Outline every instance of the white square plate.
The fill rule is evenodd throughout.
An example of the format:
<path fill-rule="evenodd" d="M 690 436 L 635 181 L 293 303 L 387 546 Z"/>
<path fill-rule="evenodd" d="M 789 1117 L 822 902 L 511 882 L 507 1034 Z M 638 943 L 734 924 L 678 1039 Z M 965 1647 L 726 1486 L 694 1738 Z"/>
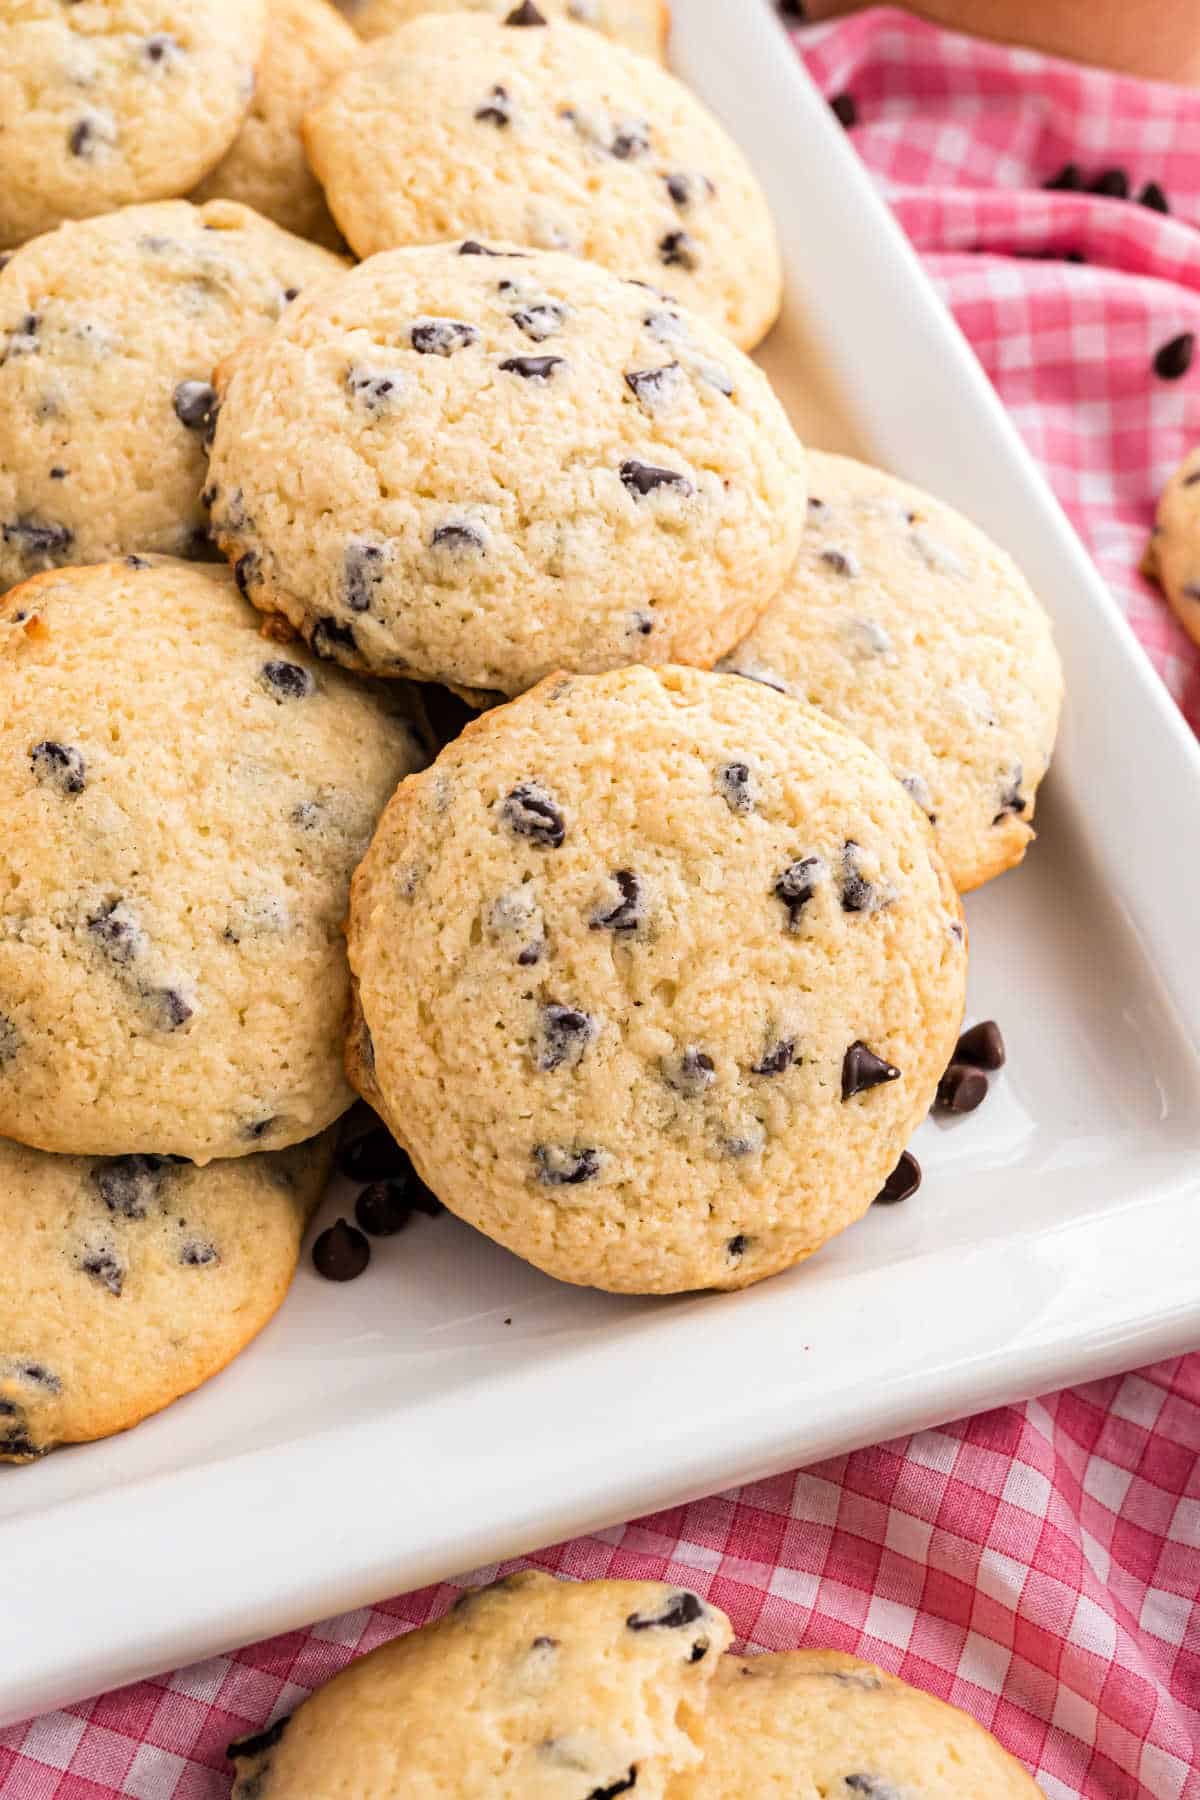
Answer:
<path fill-rule="evenodd" d="M 928 1175 L 917 1200 L 871 1214 L 805 1266 L 743 1294 L 634 1301 L 557 1286 L 445 1216 L 380 1249 L 369 1275 L 349 1290 L 325 1285 L 306 1264 L 280 1317 L 229 1371 L 131 1435 L 0 1473 L 0 1722 L 519 1551 L 907 1430 L 1200 1344 L 1200 754 L 843 137 L 785 45 L 767 0 L 676 0 L 675 64 L 745 145 L 770 193 L 788 262 L 790 309 L 763 359 L 805 427 L 814 391 L 834 395 L 838 418 L 820 428 L 961 506 L 1014 553 L 1054 613 L 1070 689 L 1063 737 L 1028 864 L 971 899 L 971 1016 L 1002 1020 L 1010 1066 L 978 1115 L 922 1127 L 917 1148 Z"/>

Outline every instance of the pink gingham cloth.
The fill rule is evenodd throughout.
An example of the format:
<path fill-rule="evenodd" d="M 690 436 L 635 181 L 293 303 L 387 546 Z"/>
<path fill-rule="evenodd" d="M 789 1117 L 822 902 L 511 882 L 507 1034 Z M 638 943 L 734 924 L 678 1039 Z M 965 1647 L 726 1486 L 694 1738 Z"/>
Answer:
<path fill-rule="evenodd" d="M 1050 1800 L 1200 1800 L 1200 1355 L 905 1438 L 538 1553 L 530 1563 L 575 1577 L 656 1577 L 697 1588 L 729 1612 L 741 1643 L 757 1650 L 826 1645 L 862 1655 L 971 1712 L 1029 1767 Z M 888 9 L 795 33 L 798 46 L 823 92 L 855 99 L 854 142 L 877 176 L 1156 666 L 1194 725 L 1200 726 L 1200 657 L 1137 571 L 1159 487 L 1200 436 L 1200 365 L 1176 383 L 1150 374 L 1155 350 L 1200 320 L 1200 95 L 1127 80 L 942 33 Z M 0 1800 L 217 1800 L 229 1793 L 224 1744 L 288 1711 L 354 1656 L 446 1610 L 458 1587 L 444 1583 L 0 1732 Z M 1165 188 L 1173 213 L 1041 186 L 1069 161 L 1091 178 L 1116 165 Z M 1016 252 L 1081 250 L 1083 264 L 1018 256 Z"/>

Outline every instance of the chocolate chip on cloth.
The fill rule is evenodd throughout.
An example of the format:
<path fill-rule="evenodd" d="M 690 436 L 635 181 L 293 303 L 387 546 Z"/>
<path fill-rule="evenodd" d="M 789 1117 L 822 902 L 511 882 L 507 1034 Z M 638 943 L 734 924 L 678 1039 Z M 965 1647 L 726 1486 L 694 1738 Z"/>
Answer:
<path fill-rule="evenodd" d="M 425 759 L 405 714 L 405 687 L 374 688 L 317 662 L 302 645 L 268 646 L 227 570 L 155 557 L 38 575 L 0 600 L 0 811 L 6 826 L 0 854 L 0 1012 L 12 1028 L 0 1042 L 0 1134 L 65 1154 L 185 1156 L 201 1163 L 310 1138 L 351 1104 L 340 1063 L 348 980 L 342 929 L 350 875 L 396 782 Z"/>
<path fill-rule="evenodd" d="M 227 559 L 252 571 L 246 595 L 261 610 L 282 615 L 322 653 L 365 672 L 442 682 L 467 695 L 518 693 L 556 668 L 602 669 L 637 661 L 709 664 L 747 632 L 788 573 L 805 523 L 804 455 L 764 376 L 711 327 L 599 268 L 548 251 L 465 256 L 452 244 L 385 252 L 301 300 L 266 339 L 227 358 L 216 373 L 221 402 L 209 464 L 212 528 Z M 649 409 L 635 396 L 626 377 L 647 367 L 666 320 L 677 377 Z M 355 370 L 385 369 L 392 386 L 386 408 L 366 409 Z"/>
<path fill-rule="evenodd" d="M 854 1657 L 833 1651 L 809 1650 L 720 1659 L 699 1728 L 701 1760 L 670 1783 L 666 1800 L 764 1800 L 765 1796 L 821 1796 L 825 1800 L 990 1800 L 1040 1800 L 1040 1791 L 1019 1763 L 966 1714 Z"/>
<path fill-rule="evenodd" d="M 674 296 L 746 349 L 758 344 L 778 315 L 781 296 L 780 258 L 770 213 L 752 170 L 722 126 L 683 85 L 654 62 L 559 17 L 534 30 L 511 28 L 512 7 L 500 15 L 424 13 L 368 46 L 304 119 L 307 152 L 346 239 L 362 258 L 395 247 L 463 237 L 565 250 Z"/>
<path fill-rule="evenodd" d="M 120 206 L 184 193 L 219 161 L 235 137 L 250 104 L 265 32 L 265 0 L 104 0 L 104 4 L 59 4 L 54 0 L 27 0 L 0 9 L 0 200 L 0 247 L 21 243 L 65 220 L 99 215 Z"/>
<path fill-rule="evenodd" d="M 964 892 L 1019 862 L 1033 839 L 1034 798 L 1054 747 L 1063 681 L 1048 618 L 1012 560 L 961 515 L 906 483 L 844 457 L 809 453 L 809 478 L 816 499 L 793 572 L 746 639 L 722 659 L 721 667 L 770 683 L 825 711 L 880 754 L 933 823 L 938 844 L 956 886 Z M 1012 773 L 1020 769 L 1020 790 L 1012 792 Z"/>
<path fill-rule="evenodd" d="M 243 339 L 270 328 L 288 303 L 284 296 L 342 268 L 340 260 L 231 203 L 173 201 L 124 209 L 49 233 L 18 249 L 0 273 L 0 416 L 6 423 L 0 470 L 0 592 L 44 568 L 101 561 L 128 551 L 207 555 L 207 513 L 201 499 L 212 420 L 210 377 L 215 363 Z"/>
<path fill-rule="evenodd" d="M 324 1187 L 332 1157 L 332 1132 L 306 1144 L 212 1163 L 203 1169 L 181 1161 L 143 1157 L 100 1159 L 49 1155 L 0 1139 L 0 1461 L 27 1461 L 61 1444 L 89 1441 L 126 1429 L 191 1390 L 225 1366 L 264 1326 L 283 1300 L 296 1268 L 304 1226 Z"/>
<path fill-rule="evenodd" d="M 726 1615 L 692 1595 L 656 1582 L 610 1581 L 570 1583 L 527 1569 L 482 1590 L 466 1592 L 446 1615 L 359 1658 L 300 1705 L 282 1727 L 229 1746 L 236 1770 L 232 1800 L 310 1800 L 339 1793 L 377 1800 L 408 1793 L 468 1800 L 586 1800 L 629 1792 L 638 1800 L 662 1800 L 673 1776 L 696 1766 L 699 1714 L 731 1633 Z M 638 1631 L 631 1621 L 675 1615 L 679 1624 Z"/>
<path fill-rule="evenodd" d="M 965 945 L 951 930 L 961 913 L 924 817 L 872 753 L 817 712 L 755 683 L 694 670 L 630 668 L 598 676 L 556 677 L 480 719 L 397 792 L 354 879 L 348 934 L 358 1019 L 348 1056 L 351 1080 L 406 1146 L 420 1175 L 450 1209 L 539 1267 L 565 1280 L 636 1293 L 748 1285 L 801 1259 L 868 1210 L 930 1105 L 957 1038 L 965 983 Z M 885 905 L 848 911 L 842 901 L 846 843 Z M 752 770 L 754 807 L 733 807 L 714 770 Z M 781 894 L 781 872 L 804 867 L 803 879 Z M 528 964 L 514 950 L 533 938 L 540 954 Z M 359 1051 L 365 1019 L 374 1056 Z"/>
<path fill-rule="evenodd" d="M 1200 645 L 1200 445 L 1190 453 L 1171 478 L 1159 499 L 1156 525 L 1143 561 L 1143 573 L 1160 585 L 1176 618 L 1192 641 Z"/>

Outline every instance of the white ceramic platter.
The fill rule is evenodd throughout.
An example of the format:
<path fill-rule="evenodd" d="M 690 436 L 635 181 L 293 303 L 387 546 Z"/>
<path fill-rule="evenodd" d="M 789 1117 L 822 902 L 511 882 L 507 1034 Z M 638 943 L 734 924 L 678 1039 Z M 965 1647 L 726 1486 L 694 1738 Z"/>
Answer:
<path fill-rule="evenodd" d="M 322 1283 L 306 1265 L 281 1316 L 226 1374 L 130 1435 L 0 1475 L 0 1723 L 571 1534 L 950 1417 L 1194 1347 L 1200 1337 L 1200 755 L 835 123 L 791 56 L 767 0 L 676 0 L 675 64 L 740 139 L 768 186 L 791 277 L 789 310 L 764 359 L 803 421 L 815 389 L 834 394 L 840 418 L 824 429 L 962 507 L 1014 553 L 1054 613 L 1070 691 L 1063 737 L 1027 865 L 971 899 L 971 1016 L 1002 1020 L 1010 1065 L 980 1113 L 920 1131 L 926 1185 L 908 1205 L 874 1212 L 806 1266 L 744 1294 L 637 1302 L 557 1286 L 445 1216 L 378 1247 L 369 1274 L 348 1289 Z"/>

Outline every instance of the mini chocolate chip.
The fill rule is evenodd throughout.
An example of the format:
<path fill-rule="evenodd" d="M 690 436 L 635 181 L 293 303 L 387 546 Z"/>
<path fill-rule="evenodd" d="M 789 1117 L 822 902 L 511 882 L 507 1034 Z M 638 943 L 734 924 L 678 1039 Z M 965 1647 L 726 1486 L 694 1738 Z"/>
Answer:
<path fill-rule="evenodd" d="M 198 380 L 184 380 L 176 385 L 173 395 L 173 407 L 177 417 L 187 429 L 199 432 L 205 446 L 211 444 L 215 430 L 218 407 L 216 390 L 209 384 Z"/>
<path fill-rule="evenodd" d="M 378 1126 L 340 1144 L 334 1159 L 339 1172 L 354 1182 L 369 1183 L 396 1177 L 404 1179 L 411 1171 L 411 1162 L 406 1153 L 384 1126 Z"/>
<path fill-rule="evenodd" d="M 519 966 L 527 967 L 534 966 L 540 961 L 545 949 L 544 942 L 532 942 L 521 949 L 516 959 Z"/>
<path fill-rule="evenodd" d="M 126 566 L 136 570 L 142 570 L 149 569 L 152 565 L 148 559 L 134 554 L 130 554 L 123 559 Z"/>
<path fill-rule="evenodd" d="M 847 131 L 858 123 L 858 111 L 856 102 L 850 93 L 844 92 L 832 98 L 830 102 L 831 111 Z"/>
<path fill-rule="evenodd" d="M 842 1068 L 841 1091 L 843 1104 L 852 1097 L 899 1078 L 901 1071 L 878 1055 L 862 1040 L 856 1040 L 845 1052 Z"/>
<path fill-rule="evenodd" d="M 660 488 L 672 488 L 688 496 L 695 491 L 691 481 L 680 473 L 631 459 L 621 464 L 620 477 L 627 491 L 636 498 L 646 497 Z"/>
<path fill-rule="evenodd" d="M 741 1258 L 744 1254 L 749 1242 L 748 1236 L 740 1233 L 732 1237 L 728 1242 L 726 1248 L 730 1258 L 736 1260 Z"/>
<path fill-rule="evenodd" d="M 258 1758 L 273 1749 L 279 1742 L 292 1717 L 289 1713 L 273 1723 L 261 1732 L 231 1741 L 226 1750 L 226 1756 L 231 1760 Z"/>
<path fill-rule="evenodd" d="M 481 256 L 493 258 L 502 257 L 505 253 L 496 251 L 476 240 L 467 239 L 459 247 L 458 255 L 463 256 Z"/>
<path fill-rule="evenodd" d="M 922 1173 L 919 1163 L 911 1152 L 905 1151 L 894 1169 L 875 1198 L 874 1204 L 889 1205 L 901 1202 L 912 1196 L 921 1185 Z"/>
<path fill-rule="evenodd" d="M 679 1057 L 664 1060 L 661 1066 L 664 1079 L 671 1088 L 688 1097 L 695 1097 L 711 1085 L 715 1078 L 715 1065 L 711 1055 L 693 1046 L 688 1046 Z"/>
<path fill-rule="evenodd" d="M 1026 810 L 1028 802 L 1020 793 L 1020 788 L 1023 781 L 1023 766 L 1017 763 L 1000 794 L 999 808 L 992 821 L 993 825 L 999 824 L 1005 818 L 1012 815 L 1022 815 Z"/>
<path fill-rule="evenodd" d="M 626 1619 L 627 1628 L 635 1632 L 651 1629 L 678 1629 L 696 1622 L 704 1616 L 705 1610 L 703 1603 L 695 1593 L 685 1590 L 670 1596 L 659 1613 L 654 1614 L 632 1613 Z"/>
<path fill-rule="evenodd" d="M 68 144 L 71 154 L 81 158 L 90 158 L 94 151 L 96 134 L 93 123 L 86 118 L 80 120 L 72 127 L 68 137 Z"/>
<path fill-rule="evenodd" d="M 745 815 L 755 811 L 756 798 L 754 781 L 749 765 L 743 762 L 731 762 L 718 767 L 715 773 L 715 783 L 717 791 L 734 814 Z"/>
<path fill-rule="evenodd" d="M 358 1224 L 368 1235 L 385 1237 L 398 1234 L 412 1219 L 412 1209 L 408 1202 L 404 1182 L 377 1181 L 364 1188 L 355 1201 L 355 1216 Z"/>
<path fill-rule="evenodd" d="M 160 987 L 141 990 L 157 1029 L 171 1031 L 181 1028 L 193 1017 L 194 1008 L 178 989 L 170 987 Z"/>
<path fill-rule="evenodd" d="M 260 559 L 257 552 L 247 552 L 237 558 L 233 566 L 236 585 L 243 597 L 248 597 L 250 587 L 258 577 Z"/>
<path fill-rule="evenodd" d="M 35 1444 L 28 1432 L 22 1429 L 13 1428 L 0 1432 L 0 1456 L 16 1458 L 34 1458 L 43 1454 L 42 1448 Z"/>
<path fill-rule="evenodd" d="M 856 576 L 860 572 L 856 561 L 853 556 L 838 550 L 830 548 L 821 551 L 821 561 L 839 574 L 850 577 Z"/>
<path fill-rule="evenodd" d="M 326 1279 L 337 1282 L 344 1282 L 357 1278 L 366 1268 L 370 1259 L 370 1246 L 366 1236 L 343 1217 L 317 1237 L 312 1250 L 312 1260 L 317 1273 Z"/>
<path fill-rule="evenodd" d="M 300 665 L 284 659 L 272 659 L 261 666 L 258 679 L 261 685 L 266 688 L 277 701 L 300 699 L 311 696 L 317 687 L 312 673 Z"/>
<path fill-rule="evenodd" d="M 322 657 L 336 659 L 339 650 L 357 652 L 357 643 L 352 628 L 331 616 L 325 616 L 318 619 L 311 632 L 310 645 L 315 654 Z"/>
<path fill-rule="evenodd" d="M 628 631 L 632 634 L 643 636 L 650 636 L 654 630 L 654 620 L 651 614 L 639 611 L 631 615 Z"/>
<path fill-rule="evenodd" d="M 1138 204 L 1162 214 L 1169 214 L 1170 208 L 1167 196 L 1164 189 L 1158 182 L 1152 180 L 1145 183 L 1137 195 Z"/>
<path fill-rule="evenodd" d="M 1057 173 L 1042 183 L 1043 189 L 1050 191 L 1079 191 L 1085 186 L 1080 168 L 1074 163 L 1067 163 Z"/>
<path fill-rule="evenodd" d="M 1153 360 L 1154 371 L 1162 380 L 1174 380 L 1182 378 L 1191 367 L 1195 346 L 1195 332 L 1187 331 L 1170 340 L 1158 349 Z"/>
<path fill-rule="evenodd" d="M 86 783 L 86 766 L 80 751 L 52 740 L 44 740 L 31 746 L 30 755 L 34 775 L 39 784 L 51 786 L 65 796 L 78 794 L 84 790 Z"/>
<path fill-rule="evenodd" d="M 537 343 L 559 332 L 565 320 L 565 309 L 558 303 L 553 301 L 532 302 L 510 314 L 511 321 L 527 336 Z M 512 286 L 506 283 L 501 286 Z"/>
<path fill-rule="evenodd" d="M 752 1067 L 752 1073 L 763 1076 L 775 1076 L 783 1073 L 792 1065 L 795 1055 L 795 1039 L 787 1038 L 775 1042 L 765 1053 L 761 1060 Z"/>
<path fill-rule="evenodd" d="M 521 783 L 510 792 L 501 806 L 501 819 L 514 835 L 527 839 L 537 848 L 559 848 L 564 840 L 566 826 L 561 810 L 545 791 L 535 783 Z"/>
<path fill-rule="evenodd" d="M 125 1271 L 113 1252 L 105 1247 L 83 1252 L 78 1263 L 79 1268 L 92 1279 L 104 1287 L 115 1296 L 119 1296 L 122 1291 Z"/>
<path fill-rule="evenodd" d="M 714 191 L 713 183 L 705 176 L 694 177 L 685 173 L 672 173 L 664 177 L 669 195 L 674 204 L 681 209 L 686 209 L 699 192 L 703 192 L 706 196 L 711 196 Z"/>
<path fill-rule="evenodd" d="M 23 1039 L 15 1024 L 4 1014 L 0 1012 L 0 1069 L 15 1057 L 21 1046 Z"/>
<path fill-rule="evenodd" d="M 895 1787 L 876 1776 L 863 1773 L 854 1773 L 844 1777 L 844 1785 L 849 1792 L 862 1796 L 867 1800 L 902 1800 L 902 1796 Z"/>
<path fill-rule="evenodd" d="M 1089 191 L 1096 195 L 1124 199 L 1128 197 L 1130 189 L 1129 178 L 1125 170 L 1119 167 L 1112 167 L 1105 170 L 1090 184 Z"/>
<path fill-rule="evenodd" d="M 641 887 L 638 877 L 630 870 L 617 870 L 611 876 L 622 897 L 612 909 L 597 911 L 590 916 L 589 925 L 592 930 L 606 929 L 621 933 L 637 931 L 644 922 L 644 914 Z"/>
<path fill-rule="evenodd" d="M 343 556 L 343 590 L 346 603 L 352 611 L 361 613 L 369 610 L 374 592 L 385 578 L 385 551 L 382 545 L 361 541 L 351 541 L 346 547 Z"/>
<path fill-rule="evenodd" d="M 504 22 L 507 26 L 524 27 L 545 26 L 547 21 L 531 0 L 522 0 L 524 2 L 507 15 Z"/>
<path fill-rule="evenodd" d="M 996 1071 L 1005 1065 L 1006 1051 L 1002 1034 L 996 1021 L 981 1021 L 962 1033 L 958 1041 L 953 1060 L 986 1070 Z"/>
<path fill-rule="evenodd" d="M 381 413 L 392 406 L 405 385 L 405 377 L 400 370 L 373 370 L 353 364 L 346 372 L 345 385 L 347 392 L 371 414 Z"/>
<path fill-rule="evenodd" d="M 648 152 L 650 148 L 650 132 L 648 124 L 643 122 L 625 124 L 616 131 L 608 147 L 611 154 L 618 160 L 635 160 Z"/>
<path fill-rule="evenodd" d="M 110 1213 L 131 1220 L 140 1220 L 146 1218 L 152 1205 L 158 1200 L 171 1165 L 159 1156 L 147 1154 L 133 1154 L 104 1161 L 94 1166 L 90 1178 Z"/>
<path fill-rule="evenodd" d="M 487 546 L 483 532 L 469 521 L 453 521 L 434 528 L 430 541 L 432 547 L 458 553 L 485 551 Z"/>
<path fill-rule="evenodd" d="M 677 361 L 651 369 L 624 372 L 624 381 L 636 398 L 651 411 L 656 410 L 677 398 L 682 382 L 682 369 Z"/>
<path fill-rule="evenodd" d="M 208 1266 L 219 1262 L 220 1258 L 215 1246 L 205 1241 L 191 1240 L 184 1244 L 180 1252 L 179 1260 L 182 1266 L 193 1267 Z"/>
<path fill-rule="evenodd" d="M 0 536 L 5 544 L 15 544 L 26 556 L 57 557 L 64 555 L 73 545 L 73 532 L 65 526 L 24 515 L 0 527 Z"/>
<path fill-rule="evenodd" d="M 66 478 L 68 471 L 63 467 L 59 465 L 55 465 L 49 470 L 50 479 L 55 480 L 62 480 Z"/>
<path fill-rule="evenodd" d="M 177 40 L 168 33 L 159 32 L 146 39 L 143 48 L 147 60 L 154 64 L 164 64 L 183 54 Z"/>
<path fill-rule="evenodd" d="M 615 1800 L 615 1797 L 633 1789 L 637 1782 L 637 1765 L 630 1765 L 626 1777 L 618 1779 L 611 1784 L 593 1789 L 586 1800 Z"/>
<path fill-rule="evenodd" d="M 539 1181 L 546 1186 L 579 1185 L 594 1178 L 599 1174 L 600 1161 L 599 1152 L 592 1148 L 572 1150 L 562 1146 L 541 1144 L 534 1147 L 533 1156 Z"/>
<path fill-rule="evenodd" d="M 87 930 L 108 959 L 119 966 L 127 966 L 140 954 L 145 945 L 145 936 L 128 904 L 122 900 L 111 900 L 87 919 Z"/>
<path fill-rule="evenodd" d="M 694 272 L 699 266 L 699 246 L 689 234 L 683 231 L 674 231 L 665 235 L 658 243 L 659 260 L 666 266 L 677 266 Z"/>
<path fill-rule="evenodd" d="M 821 857 L 813 855 L 798 860 L 789 865 L 777 879 L 773 892 L 784 904 L 788 913 L 789 929 L 797 929 L 803 909 L 813 896 L 818 882 L 825 873 L 826 865 Z"/>
<path fill-rule="evenodd" d="M 410 332 L 410 340 L 413 348 L 421 354 L 432 354 L 448 357 L 478 342 L 480 334 L 474 326 L 463 321 L 444 318 L 425 318 L 413 325 Z"/>
<path fill-rule="evenodd" d="M 501 371 L 516 374 L 524 379 L 546 381 L 550 379 L 557 367 L 566 366 L 564 358 L 554 356 L 535 357 L 531 356 L 519 356 L 504 360 L 498 366 Z"/>
<path fill-rule="evenodd" d="M 935 1103 L 938 1110 L 961 1114 L 975 1110 L 987 1096 L 989 1089 L 988 1077 L 982 1070 L 963 1063 L 952 1062 L 939 1082 Z"/>
<path fill-rule="evenodd" d="M 488 100 L 476 110 L 473 115 L 476 120 L 494 123 L 499 128 L 506 128 L 510 123 L 512 114 L 510 96 L 504 86 L 497 84 L 492 87 Z"/>
<path fill-rule="evenodd" d="M 263 1139 L 279 1121 L 280 1115 L 272 1114 L 257 1119 L 247 1124 L 243 1129 L 243 1135 L 250 1141 L 257 1142 Z M 227 929 L 225 936 L 230 938 L 231 934 Z"/>
<path fill-rule="evenodd" d="M 840 896 L 842 911 L 849 913 L 865 913 L 877 910 L 882 903 L 880 893 L 876 886 L 862 875 L 859 864 L 860 847 L 851 839 L 844 844 L 840 885 Z"/>
<path fill-rule="evenodd" d="M 585 1012 L 550 1001 L 541 1010 L 536 1067 L 544 1073 L 566 1066 L 575 1066 L 597 1034 L 596 1022 Z"/>

